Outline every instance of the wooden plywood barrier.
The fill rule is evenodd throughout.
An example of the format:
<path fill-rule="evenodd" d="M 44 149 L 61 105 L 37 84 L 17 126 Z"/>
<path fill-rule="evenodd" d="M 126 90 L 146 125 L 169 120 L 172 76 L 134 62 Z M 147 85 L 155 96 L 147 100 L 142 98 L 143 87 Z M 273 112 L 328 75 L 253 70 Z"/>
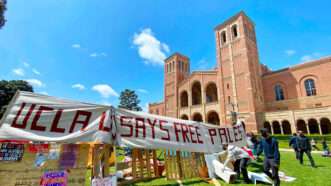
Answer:
<path fill-rule="evenodd" d="M 156 152 L 155 150 L 137 149 L 133 149 L 132 152 L 132 173 L 133 179 L 142 179 L 146 178 L 159 177 L 158 167 L 157 160 Z"/>
<path fill-rule="evenodd" d="M 205 163 L 203 154 L 201 153 L 182 152 L 180 151 L 166 150 L 165 153 L 165 161 L 166 175 L 167 179 L 185 179 L 189 178 L 198 177 L 200 176 L 199 170 L 201 167 L 205 167 Z"/>

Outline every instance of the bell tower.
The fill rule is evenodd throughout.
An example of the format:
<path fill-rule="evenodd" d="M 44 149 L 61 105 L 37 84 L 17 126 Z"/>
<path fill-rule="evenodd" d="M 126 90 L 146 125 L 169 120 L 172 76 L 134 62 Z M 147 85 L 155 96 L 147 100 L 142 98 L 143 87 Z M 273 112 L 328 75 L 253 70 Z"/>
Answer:
<path fill-rule="evenodd" d="M 178 101 L 179 103 L 178 87 L 179 83 L 187 77 L 189 76 L 190 70 L 189 58 L 183 55 L 178 53 L 174 53 L 174 54 L 165 59 L 164 70 L 164 90 L 165 100 L 164 98 L 165 106 L 165 115 L 171 117 L 178 117 Z"/>
<path fill-rule="evenodd" d="M 244 12 L 240 12 L 215 28 L 216 44 L 216 52 L 218 71 L 218 81 L 221 92 L 221 111 L 222 109 L 221 119 L 222 123 L 231 124 L 231 114 L 236 112 L 238 119 L 243 119 L 247 131 L 258 131 L 258 124 L 262 122 L 262 114 L 264 107 L 263 94 L 261 76 L 261 67 L 259 62 L 255 31 L 254 23 L 248 18 Z"/>

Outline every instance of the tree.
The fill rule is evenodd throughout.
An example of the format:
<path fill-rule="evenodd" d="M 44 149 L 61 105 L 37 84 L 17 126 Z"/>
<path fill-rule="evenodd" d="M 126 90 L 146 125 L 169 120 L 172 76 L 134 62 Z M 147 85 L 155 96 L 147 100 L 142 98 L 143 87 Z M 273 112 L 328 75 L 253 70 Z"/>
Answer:
<path fill-rule="evenodd" d="M 120 93 L 120 105 L 117 107 L 122 108 L 135 111 L 140 111 L 143 109 L 139 106 L 140 100 L 138 98 L 137 94 L 132 90 L 126 89 Z"/>
<path fill-rule="evenodd" d="M 0 81 L 0 118 L 1 118 L 4 112 L 6 107 L 9 103 L 12 98 L 15 94 L 17 90 L 33 92 L 33 88 L 32 86 L 28 84 L 28 82 L 21 80 L 13 80 L 9 81 L 4 80 Z"/>
<path fill-rule="evenodd" d="M 0 0 L 0 29 L 3 27 L 6 21 L 5 16 L 4 18 L 4 13 L 6 9 L 7 0 Z"/>

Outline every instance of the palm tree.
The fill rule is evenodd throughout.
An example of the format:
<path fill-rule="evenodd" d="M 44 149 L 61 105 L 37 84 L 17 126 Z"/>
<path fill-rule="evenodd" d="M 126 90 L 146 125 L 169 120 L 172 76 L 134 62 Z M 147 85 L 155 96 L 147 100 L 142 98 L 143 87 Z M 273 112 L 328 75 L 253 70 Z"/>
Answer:
<path fill-rule="evenodd" d="M 7 0 L 0 0 L 0 29 L 3 27 L 6 21 L 4 15 L 5 9 L 6 11 L 6 6 Z"/>

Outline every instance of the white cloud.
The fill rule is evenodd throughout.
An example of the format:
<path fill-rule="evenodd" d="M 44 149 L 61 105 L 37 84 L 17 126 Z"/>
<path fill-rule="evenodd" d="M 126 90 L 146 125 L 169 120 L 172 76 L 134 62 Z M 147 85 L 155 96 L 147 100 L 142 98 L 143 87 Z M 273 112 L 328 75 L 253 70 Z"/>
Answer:
<path fill-rule="evenodd" d="M 41 74 L 37 69 L 33 68 L 32 71 L 34 74 L 39 75 Z"/>
<path fill-rule="evenodd" d="M 117 92 L 115 90 L 114 91 L 112 87 L 106 84 L 96 84 L 98 85 L 94 85 L 92 88 L 92 90 L 93 90 L 99 93 L 102 97 L 107 98 L 111 96 L 119 97 L 117 96 L 119 96 Z"/>
<path fill-rule="evenodd" d="M 106 57 L 107 55 L 107 53 L 103 52 L 100 53 L 94 52 L 90 54 L 90 57 Z"/>
<path fill-rule="evenodd" d="M 198 69 L 203 70 L 208 70 L 206 69 L 210 68 L 210 66 L 209 62 L 205 59 L 200 59 L 202 60 L 199 60 L 197 64 L 198 64 Z"/>
<path fill-rule="evenodd" d="M 137 92 L 144 93 L 144 94 L 148 94 L 149 92 L 147 90 L 143 89 L 137 89 Z"/>
<path fill-rule="evenodd" d="M 295 50 L 289 49 L 290 50 L 286 50 L 285 53 L 289 56 L 291 56 L 295 54 L 297 52 Z"/>
<path fill-rule="evenodd" d="M 306 62 L 307 61 L 311 61 L 317 59 L 321 57 L 321 53 L 317 52 L 313 52 L 315 53 L 305 55 L 301 57 L 301 61 Z"/>
<path fill-rule="evenodd" d="M 72 48 L 81 48 L 80 44 L 74 44 L 73 43 Z"/>
<path fill-rule="evenodd" d="M 72 89 L 73 88 L 83 91 L 81 90 L 85 90 L 85 86 L 81 84 L 77 83 L 77 84 L 72 85 Z"/>
<path fill-rule="evenodd" d="M 38 92 L 40 93 L 38 94 L 49 95 L 48 92 L 44 91 L 40 91 L 42 92 Z"/>
<path fill-rule="evenodd" d="M 145 111 L 147 114 L 149 110 L 148 109 L 149 106 L 148 103 L 145 103 L 145 104 L 142 109 L 144 113 Z"/>
<path fill-rule="evenodd" d="M 30 65 L 29 63 L 25 62 L 23 62 L 24 67 L 28 68 Z"/>
<path fill-rule="evenodd" d="M 15 75 L 20 76 L 24 76 L 25 74 L 24 69 L 20 68 L 15 68 L 17 69 L 13 69 L 12 71 Z"/>
<path fill-rule="evenodd" d="M 45 85 L 43 82 L 37 79 L 27 79 L 26 81 L 31 85 L 34 87 L 44 87 Z"/>
<path fill-rule="evenodd" d="M 139 33 L 135 33 L 134 36 L 133 43 L 138 49 L 139 56 L 143 59 L 144 59 L 146 64 L 161 65 L 163 65 L 166 55 L 170 50 L 168 45 L 164 43 L 161 43 L 154 35 L 151 29 L 149 28 L 145 28 Z"/>

